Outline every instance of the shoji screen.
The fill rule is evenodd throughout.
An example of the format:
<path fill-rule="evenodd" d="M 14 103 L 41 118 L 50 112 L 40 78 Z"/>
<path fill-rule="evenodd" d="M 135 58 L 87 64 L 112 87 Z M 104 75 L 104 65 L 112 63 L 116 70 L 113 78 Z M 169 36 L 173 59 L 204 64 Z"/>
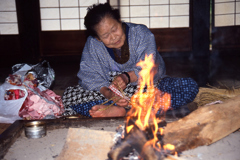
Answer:
<path fill-rule="evenodd" d="M 215 27 L 227 26 L 231 26 L 240 25 L 240 0 L 215 0 L 215 16 L 214 14 L 215 22 Z"/>
<path fill-rule="evenodd" d="M 189 27 L 189 0 L 118 0 L 110 0 L 110 4 L 115 7 L 118 8 L 119 6 L 122 19 L 123 21 L 144 24 L 150 28 L 168 28 L 185 27 Z"/>
<path fill-rule="evenodd" d="M 85 29 L 84 24 L 84 18 L 86 14 L 87 10 L 87 7 L 91 6 L 92 4 L 99 3 L 104 3 L 107 1 L 105 0 L 39 0 L 40 2 L 41 23 L 41 25 L 42 31 L 57 30 L 83 30 Z"/>
<path fill-rule="evenodd" d="M 5 35 L 19 34 L 18 33 L 18 25 L 16 11 L 16 7 L 15 0 L 1 0 L 0 3 L 0 34 Z"/>

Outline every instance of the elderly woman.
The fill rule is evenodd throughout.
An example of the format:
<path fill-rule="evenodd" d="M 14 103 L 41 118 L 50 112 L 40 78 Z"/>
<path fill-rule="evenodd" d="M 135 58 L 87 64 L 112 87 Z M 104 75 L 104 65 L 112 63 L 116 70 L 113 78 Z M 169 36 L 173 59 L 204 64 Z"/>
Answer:
<path fill-rule="evenodd" d="M 63 97 L 63 101 L 65 108 L 67 111 L 72 110 L 82 115 L 96 117 L 116 117 L 125 116 L 129 108 L 129 101 L 116 95 L 109 87 L 111 84 L 121 89 L 130 97 L 133 95 L 137 88 L 137 84 L 141 68 L 135 65 L 141 60 L 144 60 L 146 54 L 148 55 L 152 54 L 157 67 L 155 68 L 156 72 L 154 79 L 155 85 L 163 92 L 171 93 L 171 108 L 176 109 L 194 100 L 195 97 L 198 92 L 198 86 L 195 81 L 190 78 L 172 78 L 165 75 L 165 65 L 163 60 L 157 49 L 154 36 L 146 26 L 141 24 L 126 23 L 121 21 L 119 11 L 113 8 L 107 3 L 104 4 L 100 4 L 89 7 L 84 23 L 89 35 L 82 54 L 80 65 L 80 69 L 78 73 L 79 81 L 79 85 L 72 87 L 68 87 L 65 91 Z M 106 108 L 110 103 L 115 103 L 112 107 Z M 109 100 L 113 100 L 105 104 L 103 103 Z M 118 101 L 115 101 L 114 97 L 117 97 Z"/>

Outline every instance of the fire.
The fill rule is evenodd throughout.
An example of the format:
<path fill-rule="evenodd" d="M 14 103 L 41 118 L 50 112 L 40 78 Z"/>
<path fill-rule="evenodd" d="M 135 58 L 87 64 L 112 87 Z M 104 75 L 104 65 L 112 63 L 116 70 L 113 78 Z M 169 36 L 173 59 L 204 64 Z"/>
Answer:
<path fill-rule="evenodd" d="M 130 118 L 131 119 L 136 118 L 135 124 L 139 129 L 144 130 L 148 127 L 150 126 L 152 130 L 153 135 L 153 139 L 149 140 L 145 145 L 151 145 L 157 149 L 157 150 L 161 150 L 161 146 L 157 142 L 158 140 L 157 133 L 159 133 L 163 136 L 163 128 L 158 128 L 158 123 L 161 122 L 161 119 L 156 118 L 156 114 L 159 109 L 162 113 L 168 110 L 170 106 L 170 101 L 171 97 L 170 94 L 164 93 L 164 95 L 161 91 L 154 87 L 154 76 L 155 74 L 154 67 L 156 67 L 153 60 L 153 55 L 152 54 L 148 56 L 146 55 L 144 61 L 141 61 L 136 65 L 141 67 L 142 69 L 139 73 L 139 84 L 140 86 L 138 92 L 137 92 L 132 96 L 131 101 L 132 108 L 131 109 L 128 113 L 127 117 L 126 128 L 126 132 L 129 133 L 134 126 L 135 125 L 130 125 L 128 126 Z M 174 146 L 173 146 L 169 144 L 165 146 L 164 145 L 164 149 L 174 150 Z"/>

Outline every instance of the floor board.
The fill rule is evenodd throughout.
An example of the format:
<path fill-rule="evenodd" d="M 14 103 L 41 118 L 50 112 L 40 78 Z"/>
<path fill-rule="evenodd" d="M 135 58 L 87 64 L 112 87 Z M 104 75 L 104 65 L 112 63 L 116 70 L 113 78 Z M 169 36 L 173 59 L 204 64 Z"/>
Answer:
<path fill-rule="evenodd" d="M 0 134 L 1 134 L 12 124 L 1 123 L 0 124 Z"/>

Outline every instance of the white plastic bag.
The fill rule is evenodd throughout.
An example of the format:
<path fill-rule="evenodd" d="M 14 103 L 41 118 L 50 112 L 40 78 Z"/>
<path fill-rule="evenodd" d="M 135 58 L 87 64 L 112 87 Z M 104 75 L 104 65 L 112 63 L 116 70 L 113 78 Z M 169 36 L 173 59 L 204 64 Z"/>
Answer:
<path fill-rule="evenodd" d="M 6 82 L 0 86 L 0 123 L 12 123 L 17 120 L 21 119 L 23 118 L 19 117 L 19 111 L 26 98 L 28 95 L 28 93 L 24 86 L 18 86 L 12 85 Z M 25 92 L 24 97 L 14 100 L 5 100 L 4 97 L 6 90 L 10 90 L 11 89 L 19 89 Z"/>
<path fill-rule="evenodd" d="M 43 61 L 38 63 L 34 65 L 30 64 L 17 64 L 13 66 L 12 67 L 12 72 L 15 74 L 20 74 L 17 72 L 22 71 L 31 72 L 38 81 L 40 85 L 41 83 L 42 90 L 47 90 L 45 89 L 50 88 L 53 83 L 55 79 L 55 73 L 53 69 L 50 65 L 46 60 Z"/>

